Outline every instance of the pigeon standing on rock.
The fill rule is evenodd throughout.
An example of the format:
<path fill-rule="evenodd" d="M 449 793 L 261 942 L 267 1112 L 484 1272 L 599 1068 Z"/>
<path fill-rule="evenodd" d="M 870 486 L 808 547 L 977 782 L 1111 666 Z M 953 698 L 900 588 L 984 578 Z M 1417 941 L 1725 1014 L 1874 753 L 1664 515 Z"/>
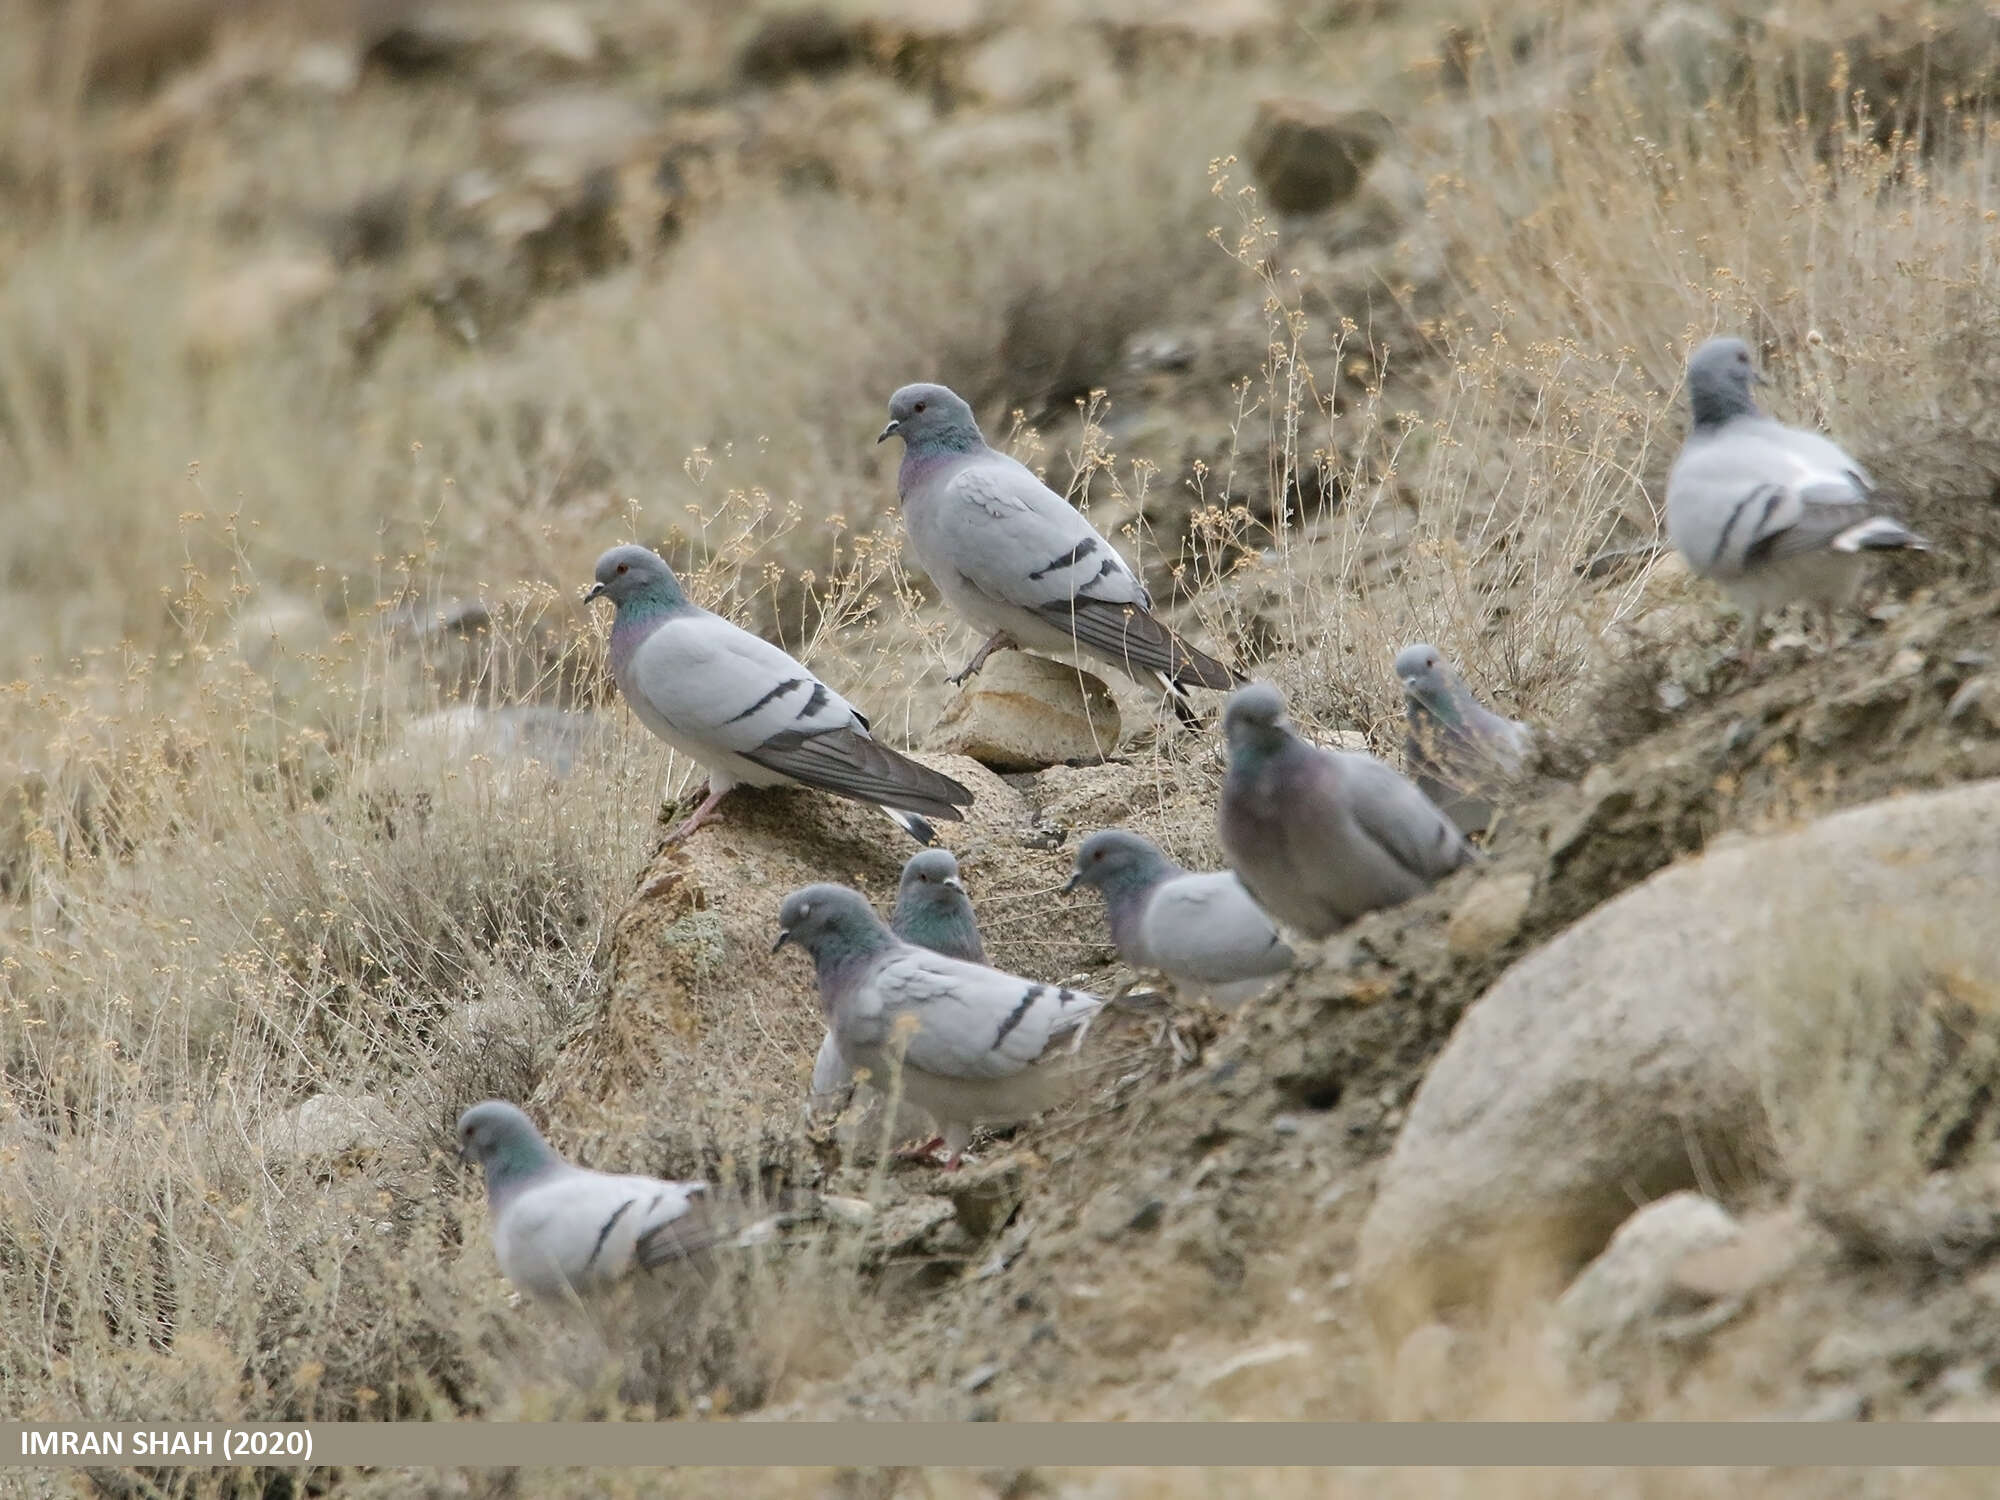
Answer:
<path fill-rule="evenodd" d="M 1929 543 L 1886 512 L 1865 469 L 1838 445 L 1816 432 L 1785 426 L 1759 410 L 1752 396 L 1752 383 L 1760 380 L 1747 345 L 1737 338 L 1714 338 L 1701 345 L 1689 360 L 1686 379 L 1693 422 L 1669 475 L 1666 498 L 1668 535 L 1694 572 L 1719 584 L 1745 616 L 1738 652 L 1749 661 L 1764 612 L 1798 600 L 1818 608 L 1832 640 L 1832 610 L 1850 601 L 1860 582 L 1864 553 L 1892 550 L 1928 550 Z"/>
<path fill-rule="evenodd" d="M 1495 796 L 1518 784 L 1533 746 L 1533 730 L 1525 723 L 1504 717 L 1485 708 L 1452 664 L 1431 644 L 1412 644 L 1401 651 L 1393 663 L 1405 693 L 1408 728 L 1404 750 L 1417 785 L 1466 834 L 1484 833 L 1492 824 Z"/>
<path fill-rule="evenodd" d="M 867 1069 L 877 1088 L 901 1095 L 936 1118 L 942 1135 L 909 1155 L 925 1155 L 942 1144 L 947 1171 L 957 1168 L 975 1124 L 1018 1123 L 1053 1105 L 1074 1082 L 1070 1063 L 1089 1022 L 1105 1003 L 1095 995 L 1023 979 L 905 943 L 886 926 L 861 894 L 844 886 L 820 883 L 791 892 L 781 904 L 775 949 L 797 941 L 815 962 L 821 1006 L 847 1065 Z"/>
<path fill-rule="evenodd" d="M 562 1298 L 601 1290 L 639 1269 L 650 1269 L 712 1249 L 720 1238 L 710 1208 L 708 1183 L 605 1173 L 575 1166 L 556 1153 L 520 1108 L 490 1099 L 466 1110 L 456 1125 L 460 1153 L 483 1167 L 494 1248 L 503 1274 L 519 1290 L 543 1298 Z"/>
<path fill-rule="evenodd" d="M 961 880 L 956 859 L 947 849 L 922 850 L 907 861 L 901 875 L 896 904 L 890 920 L 891 931 L 908 943 L 970 963 L 985 964 L 986 957 L 976 917 Z M 834 1033 L 829 1029 L 816 1058 L 810 1086 L 811 1109 L 825 1109 L 838 1102 L 852 1081 L 852 1071 L 840 1053 Z M 893 1132 L 900 1140 L 918 1128 L 916 1122 L 907 1118 L 910 1108 L 906 1103 Z"/>
<path fill-rule="evenodd" d="M 1167 858 L 1157 846 L 1130 830 L 1110 829 L 1093 834 L 1080 845 L 1066 892 L 1085 884 L 1102 893 L 1112 940 L 1123 960 L 1134 968 L 1158 970 L 1182 990 L 1230 1007 L 1263 991 L 1275 975 L 1291 967 L 1294 956 L 1267 915 L 1232 872 L 1190 873 Z"/>
<path fill-rule="evenodd" d="M 1150 595 L 1136 574 L 1079 512 L 1020 462 L 988 446 L 967 403 L 941 384 L 913 384 L 895 391 L 879 441 L 900 435 L 906 446 L 897 482 L 911 553 L 953 609 L 988 636 L 953 682 L 961 683 L 977 672 L 995 649 L 1019 648 L 1066 659 L 1078 648 L 1143 682 L 1158 680 L 1186 718 L 1189 685 L 1226 690 L 1242 680 L 1232 669 L 1183 642 L 1151 613 Z"/>
<path fill-rule="evenodd" d="M 1411 900 L 1475 857 L 1456 826 L 1421 791 L 1384 763 L 1365 753 L 1326 751 L 1298 738 L 1286 721 L 1283 698 L 1273 685 L 1256 681 L 1230 697 L 1222 719 L 1229 757 L 1220 799 L 1218 831 L 1227 858 L 1247 889 L 1267 912 L 1314 938 L 1323 938 L 1365 913 Z"/>
<path fill-rule="evenodd" d="M 735 786 L 804 785 L 878 807 L 915 839 L 928 845 L 936 837 L 925 816 L 957 822 L 974 794 L 961 784 L 873 741 L 866 718 L 786 652 L 688 600 L 668 564 L 647 548 L 627 545 L 603 553 L 585 601 L 607 597 L 617 606 L 610 646 L 610 668 L 626 701 L 647 728 L 710 771 L 707 795 L 692 815 L 667 836 L 678 842 L 715 817 L 720 800 Z"/>

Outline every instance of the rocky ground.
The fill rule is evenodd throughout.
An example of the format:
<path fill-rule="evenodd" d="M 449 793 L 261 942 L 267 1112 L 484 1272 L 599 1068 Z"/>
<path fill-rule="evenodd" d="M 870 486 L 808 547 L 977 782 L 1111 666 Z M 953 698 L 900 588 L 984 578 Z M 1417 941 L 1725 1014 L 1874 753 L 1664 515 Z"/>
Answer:
<path fill-rule="evenodd" d="M 1995 22 L 1963 7 L 1588 6 L 1548 24 L 1417 3 L 712 6 L 105 2 L 95 31 L 34 7 L 4 13 L 43 82 L 9 95 L 0 166 L 27 210 L 1 248 L 0 441 L 27 520 L 10 538 L 8 775 L 1 791 L 10 1282 L 5 1388 L 21 1410 L 344 1417 L 693 1412 L 786 1418 L 1995 1417 L 2000 1378 L 1993 829 L 2000 826 L 2000 410 L 1985 99 Z M 1004 654 L 962 693 L 942 683 L 971 642 L 895 564 L 891 474 L 870 442 L 889 388 L 943 377 L 1134 552 L 1176 625 L 1284 685 L 1313 735 L 1397 755 L 1396 644 L 1438 639 L 1546 748 L 1473 869 L 1324 943 L 1266 998 L 1235 1012 L 1133 1007 L 1093 1034 L 1091 1086 L 1057 1114 L 980 1145 L 964 1173 L 880 1162 L 859 1133 L 802 1114 L 820 1024 L 798 955 L 769 952 L 778 897 L 808 880 L 845 879 L 887 902 L 903 855 L 875 814 L 805 793 L 744 798 L 682 849 L 659 846 L 685 782 L 615 704 L 576 584 L 611 539 L 660 541 L 712 603 L 787 641 L 978 799 L 947 832 L 1001 968 L 1105 991 L 1122 984 L 1094 900 L 1057 896 L 1080 837 L 1122 823 L 1211 868 L 1219 750 L 1131 686 Z M 592 1164 L 864 1196 L 875 1217 L 732 1271 L 686 1346 L 602 1349 L 511 1304 L 492 1269 L 476 1187 L 442 1156 L 445 1124 L 487 1092 L 522 1096 L 562 1147 Z M 1732 663 L 1718 601 L 1652 546 L 1687 337 L 1722 325 L 1757 337 L 1787 415 L 1849 437 L 1939 547 L 1885 574 L 1830 646 L 1785 620 L 1753 669 Z M 78 511 L 130 543 L 94 570 L 51 541 Z M 960 1478 L 976 1493 L 1093 1492 L 1108 1480 L 1028 1472 Z M 343 1475 L 331 1492 L 406 1494 L 407 1477 Z M 850 1474 L 839 1493 L 889 1495 L 903 1476 Z M 74 1202 L 104 1203 L 75 1255 Z"/>

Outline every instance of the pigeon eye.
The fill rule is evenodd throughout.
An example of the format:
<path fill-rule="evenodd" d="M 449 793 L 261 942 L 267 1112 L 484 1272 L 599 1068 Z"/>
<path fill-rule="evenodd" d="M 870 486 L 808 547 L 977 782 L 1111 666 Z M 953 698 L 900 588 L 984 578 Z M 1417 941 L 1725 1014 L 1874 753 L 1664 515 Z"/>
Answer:
<path fill-rule="evenodd" d="M 918 401 L 914 406 L 913 410 L 917 413 L 922 413 L 926 408 L 927 403 L 923 401 Z"/>
<path fill-rule="evenodd" d="M 629 565 L 624 563 L 620 563 L 615 570 L 617 574 L 622 575 L 627 574 Z"/>

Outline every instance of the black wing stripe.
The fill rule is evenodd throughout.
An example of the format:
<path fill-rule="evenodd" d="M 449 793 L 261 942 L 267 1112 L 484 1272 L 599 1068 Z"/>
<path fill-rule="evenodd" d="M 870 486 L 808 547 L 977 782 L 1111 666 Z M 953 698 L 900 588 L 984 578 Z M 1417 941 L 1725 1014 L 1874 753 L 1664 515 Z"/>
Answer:
<path fill-rule="evenodd" d="M 1087 537 L 1068 552 L 1054 559 L 1043 567 L 1030 573 L 1028 577 L 1032 580 L 1038 580 L 1056 570 L 1074 565 L 1094 551 L 1101 545 L 1098 538 L 1093 535 Z"/>
<path fill-rule="evenodd" d="M 1018 1027 L 1043 991 L 1043 986 L 1036 985 L 1029 988 L 1009 1015 L 1000 1024 L 992 1047 L 995 1051 L 1002 1046 L 1012 1031 Z"/>
<path fill-rule="evenodd" d="M 627 1199 L 609 1217 L 601 1227 L 591 1252 L 584 1265 L 584 1270 L 588 1271 L 593 1266 L 608 1240 L 609 1235 L 619 1221 L 633 1205 L 636 1199 Z"/>
<path fill-rule="evenodd" d="M 798 687 L 804 686 L 810 679 L 804 678 L 791 678 L 781 682 L 741 712 L 725 722 L 734 723 L 753 715 L 776 699 Z M 815 682 L 814 686 L 816 695 L 823 695 L 825 691 L 823 686 Z"/>
<path fill-rule="evenodd" d="M 1771 486 L 1757 486 L 1746 495 L 1733 508 L 1719 535 L 1710 560 L 1712 566 L 1720 562 L 1736 527 L 1744 512 L 1769 490 Z"/>

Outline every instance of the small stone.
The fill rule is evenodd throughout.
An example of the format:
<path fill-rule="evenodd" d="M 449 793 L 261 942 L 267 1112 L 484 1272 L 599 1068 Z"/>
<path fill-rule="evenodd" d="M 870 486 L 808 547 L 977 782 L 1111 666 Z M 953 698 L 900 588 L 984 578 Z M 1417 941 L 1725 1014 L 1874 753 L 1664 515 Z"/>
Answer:
<path fill-rule="evenodd" d="M 1455 957 L 1466 959 L 1484 958 L 1497 952 L 1519 935 L 1535 890 L 1535 877 L 1531 872 L 1519 871 L 1487 877 L 1474 885 L 1452 913 L 1447 923 L 1447 950 Z"/>
<path fill-rule="evenodd" d="M 1972 679 L 1959 688 L 1947 704 L 1945 715 L 1946 721 L 1956 723 L 1963 721 L 1968 724 L 1988 728 L 1993 727 L 1991 677 L 1981 676 Z"/>
<path fill-rule="evenodd" d="M 1272 98 L 1260 103 L 1244 151 L 1258 186 L 1271 206 L 1289 214 L 1316 213 L 1352 198 L 1388 137 L 1387 119 L 1372 111 L 1335 109 L 1308 99 Z"/>
<path fill-rule="evenodd" d="M 582 68 L 596 62 L 599 52 L 599 40 L 587 19 L 569 5 L 546 4 L 526 7 L 517 14 L 513 28 L 516 39 L 531 54 L 555 63 Z"/>
<path fill-rule="evenodd" d="M 961 1388 L 968 1393 L 975 1393 L 983 1389 L 993 1381 L 1001 1371 L 1000 1363 L 988 1361 L 974 1368 L 961 1383 Z"/>
<path fill-rule="evenodd" d="M 950 1175 L 940 1193 L 950 1200 L 960 1229 L 974 1242 L 983 1242 L 1005 1226 L 1019 1208 L 1026 1192 L 1025 1170 L 1019 1158 L 1010 1156 L 984 1165 L 963 1168 Z"/>
<path fill-rule="evenodd" d="M 1794 1208 L 1746 1220 L 1737 1236 L 1717 1245 L 1689 1253 L 1672 1269 L 1672 1288 L 1703 1301 L 1745 1296 L 1773 1281 L 1796 1264 L 1813 1241 L 1814 1233 L 1804 1214 Z"/>
<path fill-rule="evenodd" d="M 1603 1252 L 1575 1278 L 1556 1304 L 1551 1330 L 1555 1347 L 1569 1363 L 1600 1358 L 1605 1349 L 1627 1338 L 1639 1325 L 1665 1311 L 1676 1268 L 1691 1254 L 1726 1244 L 1740 1234 L 1738 1223 L 1723 1207 L 1697 1193 L 1683 1191 L 1654 1201 L 1632 1214 L 1616 1232 Z"/>
<path fill-rule="evenodd" d="M 1845 1387 L 1828 1392 L 1786 1420 L 1804 1422 L 1853 1422 L 1865 1419 L 1869 1409 L 1869 1401 L 1865 1394 L 1857 1388 Z"/>
<path fill-rule="evenodd" d="M 1072 762 L 1096 763 L 1105 760 L 1117 745 L 1121 726 L 1115 703 L 1101 679 L 1080 669 L 1019 651 L 997 652 L 947 707 L 926 743 L 931 749 L 968 756 L 998 771 L 1032 771 Z"/>
<path fill-rule="evenodd" d="M 1196 1388 L 1207 1393 L 1220 1395 L 1226 1392 L 1240 1396 L 1248 1393 L 1246 1388 L 1263 1383 L 1271 1377 L 1275 1367 L 1310 1357 L 1312 1348 L 1303 1341 L 1284 1339 L 1240 1352 L 1195 1375 L 1193 1382 Z"/>
<path fill-rule="evenodd" d="M 1686 706 L 1689 700 L 1689 690 L 1680 682 L 1669 680 L 1660 682 L 1656 689 L 1656 698 L 1664 712 L 1676 713 Z"/>

